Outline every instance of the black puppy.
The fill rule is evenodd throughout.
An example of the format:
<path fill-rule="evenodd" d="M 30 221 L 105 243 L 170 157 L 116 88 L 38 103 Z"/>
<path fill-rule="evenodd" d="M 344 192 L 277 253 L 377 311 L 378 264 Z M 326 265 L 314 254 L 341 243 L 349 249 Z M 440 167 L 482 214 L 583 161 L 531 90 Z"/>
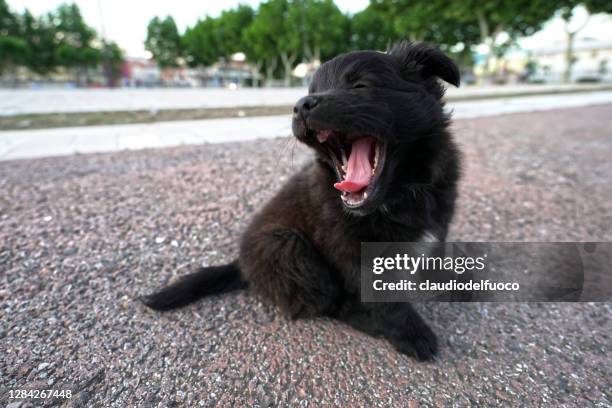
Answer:
<path fill-rule="evenodd" d="M 358 51 L 341 55 L 323 64 L 315 74 L 307 96 L 299 100 L 293 110 L 293 130 L 295 137 L 315 150 L 315 160 L 296 174 L 253 220 L 243 235 L 238 260 L 228 265 L 203 268 L 155 294 L 142 298 L 153 309 L 165 310 L 184 305 L 206 295 L 250 287 L 264 299 L 276 304 L 291 317 L 333 316 L 371 334 L 384 336 L 401 352 L 414 355 L 419 359 L 430 359 L 437 353 L 436 336 L 409 303 L 360 303 L 360 242 L 444 240 L 453 214 L 459 170 L 459 156 L 447 129 L 449 121 L 443 110 L 442 98 L 444 90 L 438 79 L 459 86 L 458 67 L 445 55 L 429 45 L 402 42 L 386 53 Z"/>

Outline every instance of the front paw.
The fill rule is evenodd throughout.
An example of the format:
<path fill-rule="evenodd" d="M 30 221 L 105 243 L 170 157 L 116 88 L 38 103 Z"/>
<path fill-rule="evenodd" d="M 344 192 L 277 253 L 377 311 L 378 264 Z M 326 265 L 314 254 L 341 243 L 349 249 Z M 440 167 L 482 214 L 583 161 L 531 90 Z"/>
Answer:
<path fill-rule="evenodd" d="M 404 338 L 396 340 L 392 340 L 391 342 L 398 351 L 409 356 L 414 356 L 419 361 L 433 361 L 438 353 L 438 344 L 437 337 L 429 327 L 425 326 L 420 328 L 420 331 Z"/>

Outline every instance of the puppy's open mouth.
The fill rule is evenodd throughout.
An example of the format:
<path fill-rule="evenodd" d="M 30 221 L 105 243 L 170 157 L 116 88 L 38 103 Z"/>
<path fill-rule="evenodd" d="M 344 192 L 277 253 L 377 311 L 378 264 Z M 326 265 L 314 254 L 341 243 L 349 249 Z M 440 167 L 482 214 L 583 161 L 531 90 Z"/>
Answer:
<path fill-rule="evenodd" d="M 345 205 L 350 208 L 356 208 L 362 206 L 373 193 L 384 162 L 384 144 L 377 138 L 371 135 L 344 133 L 333 130 L 322 130 L 317 132 L 317 139 L 326 149 L 333 162 L 338 180 L 333 186 L 341 192 L 341 197 Z"/>

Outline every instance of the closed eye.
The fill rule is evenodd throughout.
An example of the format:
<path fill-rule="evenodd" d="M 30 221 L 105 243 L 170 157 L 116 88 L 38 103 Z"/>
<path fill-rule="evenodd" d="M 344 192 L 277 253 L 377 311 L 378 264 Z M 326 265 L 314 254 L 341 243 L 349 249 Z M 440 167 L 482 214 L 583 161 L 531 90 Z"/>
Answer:
<path fill-rule="evenodd" d="M 367 86 L 366 84 L 362 83 L 358 83 L 353 86 L 353 89 L 366 88 Z"/>

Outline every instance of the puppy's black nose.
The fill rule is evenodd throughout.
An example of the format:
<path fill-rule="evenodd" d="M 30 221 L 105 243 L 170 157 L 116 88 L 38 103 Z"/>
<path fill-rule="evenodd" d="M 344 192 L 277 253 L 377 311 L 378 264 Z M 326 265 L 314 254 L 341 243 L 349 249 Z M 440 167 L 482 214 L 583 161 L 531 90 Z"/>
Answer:
<path fill-rule="evenodd" d="M 294 117 L 300 115 L 305 118 L 308 114 L 318 103 L 318 98 L 311 96 L 305 96 L 300 99 L 296 104 L 293 109 Z"/>

